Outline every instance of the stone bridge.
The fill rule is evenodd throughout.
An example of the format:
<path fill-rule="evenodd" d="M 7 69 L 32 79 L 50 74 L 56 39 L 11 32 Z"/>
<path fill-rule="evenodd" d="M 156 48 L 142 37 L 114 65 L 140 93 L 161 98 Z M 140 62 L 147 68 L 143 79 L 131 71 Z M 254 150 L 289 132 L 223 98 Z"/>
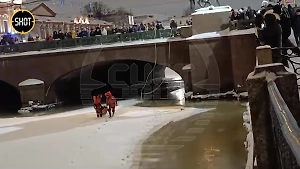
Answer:
<path fill-rule="evenodd" d="M 241 90 L 245 90 L 245 81 L 247 76 L 253 69 L 255 65 L 255 47 L 256 45 L 254 31 L 237 31 L 232 34 L 213 36 L 209 35 L 205 35 L 201 38 L 193 37 L 187 39 L 183 38 L 174 38 L 146 41 L 123 43 L 112 45 L 102 45 L 84 48 L 64 49 L 49 51 L 28 52 L 16 54 L 4 55 L 0 56 L 0 80 L 5 82 L 17 88 L 20 83 L 28 79 L 37 79 L 43 81 L 46 95 L 49 96 L 52 102 L 56 95 L 48 94 L 50 86 L 59 78 L 75 70 L 81 69 L 83 67 L 97 63 L 121 60 L 140 60 L 168 67 L 172 69 L 182 76 L 186 83 L 191 83 L 193 92 L 202 92 L 205 90 L 211 92 L 218 92 L 221 90 L 230 90 L 234 89 Z M 187 68 L 187 72 L 182 70 Z M 187 78 L 189 73 L 191 78 Z"/>

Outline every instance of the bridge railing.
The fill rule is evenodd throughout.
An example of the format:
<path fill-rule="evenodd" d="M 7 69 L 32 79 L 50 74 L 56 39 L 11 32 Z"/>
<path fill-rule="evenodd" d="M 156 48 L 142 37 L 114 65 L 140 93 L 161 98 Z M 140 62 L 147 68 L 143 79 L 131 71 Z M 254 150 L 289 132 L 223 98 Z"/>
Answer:
<path fill-rule="evenodd" d="M 299 124 L 300 124 L 299 107 L 300 103 L 296 77 L 295 73 L 287 72 L 283 64 L 279 63 L 256 66 L 255 71 L 249 74 L 247 81 L 252 128 L 254 139 L 254 155 L 257 165 L 256 169 L 300 169 L 300 133 Z"/>
<path fill-rule="evenodd" d="M 273 62 L 279 63 L 283 63 L 289 70 L 297 75 L 298 86 L 300 89 L 300 51 L 298 47 L 283 47 L 279 48 L 272 48 L 272 58 Z"/>
<path fill-rule="evenodd" d="M 274 81 L 271 81 L 267 83 L 270 101 L 270 114 L 272 126 L 272 133 L 274 141 L 275 146 L 277 149 L 277 155 L 278 163 L 281 169 L 296 169 L 300 168 L 300 129 L 296 121 L 287 105 L 281 95 Z"/>
<path fill-rule="evenodd" d="M 252 129 L 254 137 L 254 156 L 257 165 L 255 169 L 300 169 L 300 116 L 300 111 L 299 91 L 297 81 L 298 78 L 296 72 L 290 70 L 281 63 L 274 63 L 272 62 L 279 58 L 284 58 L 281 52 L 285 53 L 286 59 L 291 59 L 293 62 L 293 54 L 285 49 L 273 49 L 269 46 L 261 46 L 257 48 L 257 65 L 252 73 L 250 73 L 247 79 L 247 85 L 249 97 L 249 102 L 252 125 Z"/>
<path fill-rule="evenodd" d="M 179 35 L 179 31 L 176 29 L 166 29 L 162 30 L 157 30 L 141 32 L 121 34 L 114 34 L 110 35 L 98 36 L 78 38 L 58 40 L 46 41 L 37 41 L 21 43 L 10 45 L 0 45 L 0 53 L 4 54 L 13 53 L 18 53 L 32 51 L 50 50 L 59 49 L 72 48 L 82 46 L 100 45 L 105 44 L 111 44 L 119 42 L 127 42 L 139 40 L 149 40 L 154 39 L 174 37 Z"/>

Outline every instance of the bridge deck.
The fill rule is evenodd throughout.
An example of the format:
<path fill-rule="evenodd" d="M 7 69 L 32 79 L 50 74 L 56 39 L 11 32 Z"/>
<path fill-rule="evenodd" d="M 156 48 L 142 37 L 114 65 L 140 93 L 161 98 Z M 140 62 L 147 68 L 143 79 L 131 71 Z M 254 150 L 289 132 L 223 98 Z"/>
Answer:
<path fill-rule="evenodd" d="M 30 51 L 21 53 L 5 54 L 1 54 L 0 57 L 0 61 L 1 59 L 2 58 L 14 57 L 27 56 L 38 55 L 42 54 L 51 53 L 67 52 L 71 51 L 74 52 L 83 50 L 96 49 L 112 48 L 116 47 L 129 46 L 135 46 L 147 44 L 163 43 L 170 42 L 180 41 L 187 40 L 184 38 L 177 37 L 175 38 L 165 38 L 146 40 L 142 40 L 127 42 L 120 42 L 111 44 L 101 45 L 83 46 L 71 48 L 65 48 L 53 50 L 32 51 Z"/>

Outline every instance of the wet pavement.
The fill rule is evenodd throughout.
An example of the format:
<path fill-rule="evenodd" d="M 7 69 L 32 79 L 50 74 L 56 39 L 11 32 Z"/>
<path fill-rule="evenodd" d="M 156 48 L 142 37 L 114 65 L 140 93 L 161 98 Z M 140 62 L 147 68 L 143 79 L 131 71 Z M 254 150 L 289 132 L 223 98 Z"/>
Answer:
<path fill-rule="evenodd" d="M 140 169 L 213 169 L 240 169 L 245 168 L 245 163 L 247 156 L 243 143 L 245 139 L 246 132 L 242 125 L 242 113 L 246 110 L 239 102 L 222 102 L 217 102 L 187 103 L 187 106 L 191 106 L 200 108 L 207 107 L 216 107 L 215 110 L 199 114 L 193 116 L 177 122 L 172 122 L 155 132 L 143 143 L 141 153 L 142 153 L 139 165 Z"/>

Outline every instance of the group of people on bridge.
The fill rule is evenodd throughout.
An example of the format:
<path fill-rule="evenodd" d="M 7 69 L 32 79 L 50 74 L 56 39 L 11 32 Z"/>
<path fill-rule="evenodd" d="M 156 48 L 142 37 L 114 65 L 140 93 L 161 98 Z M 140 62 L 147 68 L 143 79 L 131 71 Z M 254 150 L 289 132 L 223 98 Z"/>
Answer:
<path fill-rule="evenodd" d="M 102 100 L 102 95 L 100 94 L 95 94 L 97 95 L 92 94 L 93 98 L 94 108 L 95 108 L 97 117 L 101 117 L 107 113 L 107 111 L 109 112 L 109 116 L 110 118 L 115 115 L 115 110 L 116 106 L 118 106 L 116 98 L 114 97 L 110 91 L 109 91 L 105 93 L 106 101 L 106 106 L 102 106 L 101 102 Z"/>
<path fill-rule="evenodd" d="M 259 11 L 256 17 L 255 23 L 257 30 L 257 34 L 259 45 L 268 45 L 272 48 L 291 47 L 299 46 L 300 36 L 300 9 L 295 8 L 290 5 L 286 7 L 281 4 L 272 5 L 268 4 L 264 6 Z M 282 57 L 277 57 L 280 56 L 280 51 L 274 50 L 272 54 L 274 62 L 280 62 L 284 64 L 284 65 L 288 67 L 288 64 L 286 59 Z M 296 44 L 293 44 L 290 39 L 289 39 L 292 33 L 292 29 L 295 37 Z M 299 48 L 293 48 L 293 50 L 298 50 L 292 52 L 299 53 Z M 285 50 L 281 52 L 286 52 Z"/>
<path fill-rule="evenodd" d="M 1 45 L 9 45 L 16 44 L 20 42 L 26 42 L 47 40 L 47 41 L 63 39 L 69 39 L 86 37 L 101 36 L 116 34 L 120 34 L 131 33 L 148 31 L 155 30 L 161 30 L 165 29 L 161 21 L 155 21 L 157 22 L 153 22 L 144 24 L 142 23 L 138 24 L 136 23 L 132 25 L 124 26 L 114 26 L 114 25 L 110 27 L 97 27 L 89 29 L 87 28 L 83 28 L 79 29 L 79 28 L 71 30 L 72 31 L 55 30 L 51 33 L 47 33 L 45 37 L 41 36 L 37 33 L 34 37 L 31 32 L 26 39 L 16 34 L 12 35 L 12 34 L 3 35 L 1 41 Z M 176 29 L 178 25 L 178 24 L 182 25 L 182 23 L 177 23 L 172 19 L 171 19 L 169 24 L 171 29 Z M 191 24 L 187 21 L 186 25 L 187 24 Z"/>

